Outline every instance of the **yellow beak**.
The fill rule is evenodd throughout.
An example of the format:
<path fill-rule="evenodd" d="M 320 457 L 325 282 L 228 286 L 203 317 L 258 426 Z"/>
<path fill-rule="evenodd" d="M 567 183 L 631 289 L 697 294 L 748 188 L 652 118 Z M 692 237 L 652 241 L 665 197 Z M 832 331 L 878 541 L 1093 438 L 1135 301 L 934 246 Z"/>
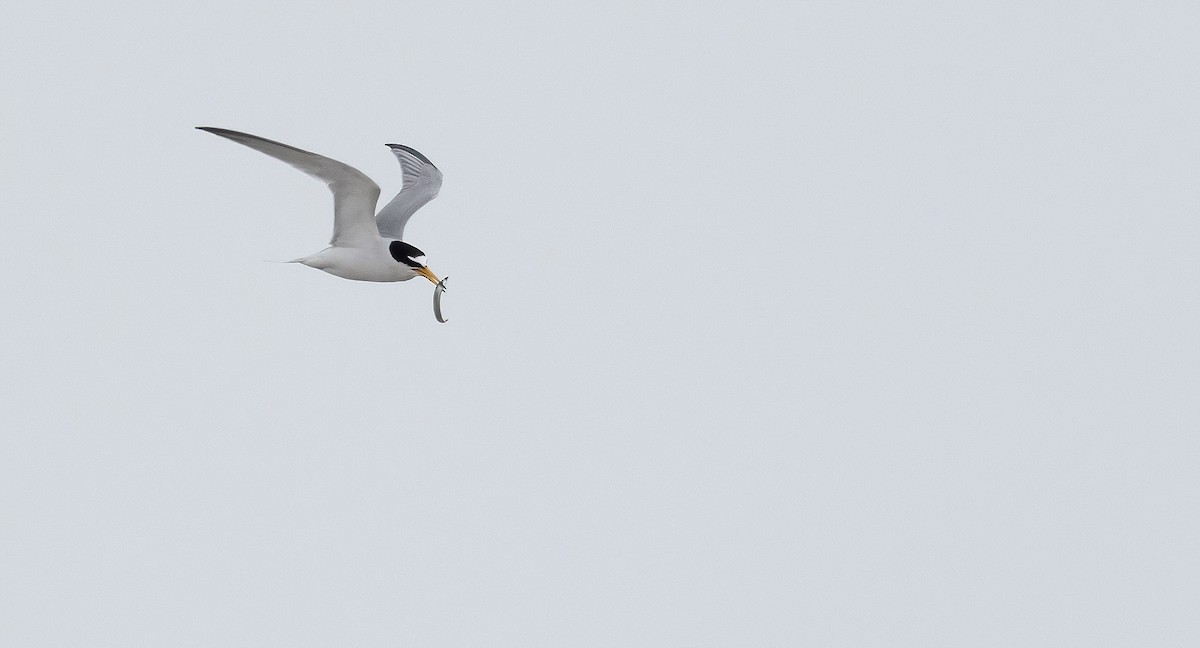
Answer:
<path fill-rule="evenodd" d="M 420 268 L 416 269 L 416 272 L 422 276 L 430 280 L 435 285 L 439 283 L 439 279 L 437 277 L 428 267 L 423 266 Z"/>

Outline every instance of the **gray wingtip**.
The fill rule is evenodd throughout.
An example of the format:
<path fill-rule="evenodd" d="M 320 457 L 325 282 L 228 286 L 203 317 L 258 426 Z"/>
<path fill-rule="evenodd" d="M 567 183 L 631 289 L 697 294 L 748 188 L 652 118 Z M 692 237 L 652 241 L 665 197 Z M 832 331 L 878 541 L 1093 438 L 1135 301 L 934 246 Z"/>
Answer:
<path fill-rule="evenodd" d="M 416 157 L 424 163 L 437 168 L 429 159 L 418 151 L 410 147 L 400 144 L 390 143 L 385 145 L 394 150 L 398 149 L 409 153 Z"/>
<path fill-rule="evenodd" d="M 306 155 L 320 157 L 313 153 L 287 144 L 255 135 L 235 130 L 214 127 L 198 126 L 196 128 L 231 140 L 253 148 L 258 148 L 251 144 L 246 140 L 268 144 L 288 149 Z"/>
<path fill-rule="evenodd" d="M 240 136 L 257 137 L 248 134 L 223 128 L 206 126 L 195 126 L 196 129 L 214 134 L 222 137 L 231 138 Z"/>

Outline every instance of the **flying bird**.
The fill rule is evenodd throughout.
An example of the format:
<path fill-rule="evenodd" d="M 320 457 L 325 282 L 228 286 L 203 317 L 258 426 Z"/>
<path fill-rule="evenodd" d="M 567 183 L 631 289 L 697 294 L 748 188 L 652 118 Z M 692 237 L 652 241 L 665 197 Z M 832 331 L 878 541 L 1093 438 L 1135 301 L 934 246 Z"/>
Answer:
<path fill-rule="evenodd" d="M 415 212 L 438 195 L 442 184 L 442 174 L 428 158 L 412 148 L 398 144 L 387 144 L 401 165 L 403 179 L 402 190 L 375 215 L 375 211 L 380 192 L 379 186 L 359 170 L 338 161 L 281 143 L 245 133 L 213 127 L 196 127 L 201 130 L 226 138 L 280 160 L 326 183 L 334 196 L 334 224 L 330 247 L 293 261 L 346 279 L 377 282 L 397 282 L 423 276 L 442 289 L 438 278 L 424 263 L 425 253 L 403 240 L 404 226 Z"/>

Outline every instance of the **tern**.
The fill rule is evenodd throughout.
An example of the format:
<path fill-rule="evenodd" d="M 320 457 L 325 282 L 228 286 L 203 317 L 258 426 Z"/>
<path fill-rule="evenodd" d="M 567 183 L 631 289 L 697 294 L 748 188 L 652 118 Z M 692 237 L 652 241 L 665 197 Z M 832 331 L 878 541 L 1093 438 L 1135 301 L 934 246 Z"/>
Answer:
<path fill-rule="evenodd" d="M 400 144 L 387 144 L 402 167 L 403 182 L 401 191 L 375 215 L 375 210 L 380 193 L 379 186 L 359 170 L 336 160 L 251 134 L 213 127 L 196 127 L 228 139 L 280 160 L 301 171 L 326 183 L 334 196 L 334 226 L 329 248 L 292 261 L 347 279 L 376 282 L 400 282 L 422 275 L 437 286 L 440 280 L 424 263 L 425 252 L 402 240 L 404 227 L 415 211 L 438 196 L 442 183 L 442 174 L 430 160 L 414 149 Z"/>

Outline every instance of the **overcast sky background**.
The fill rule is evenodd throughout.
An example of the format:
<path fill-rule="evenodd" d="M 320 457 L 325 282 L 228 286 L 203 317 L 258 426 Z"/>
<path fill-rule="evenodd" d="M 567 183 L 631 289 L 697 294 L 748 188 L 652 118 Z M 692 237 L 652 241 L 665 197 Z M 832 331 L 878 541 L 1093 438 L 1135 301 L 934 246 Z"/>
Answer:
<path fill-rule="evenodd" d="M 1200 640 L 1200 379 L 1200 10 L 1195 3 L 594 3 L 344 3 L 290 7 L 242 1 L 203 4 L 6 2 L 0 22 L 0 265 L 0 645 L 32 647 L 227 646 L 1195 646 Z M 324 248 L 333 220 L 327 189 L 280 162 L 193 128 L 202 124 L 247 131 L 346 161 L 377 180 L 387 201 L 400 187 L 400 169 L 384 143 L 410 144 L 444 170 L 443 195 L 416 214 L 405 235 L 449 281 L 445 326 L 433 320 L 429 282 L 372 285 L 276 263 Z"/>

